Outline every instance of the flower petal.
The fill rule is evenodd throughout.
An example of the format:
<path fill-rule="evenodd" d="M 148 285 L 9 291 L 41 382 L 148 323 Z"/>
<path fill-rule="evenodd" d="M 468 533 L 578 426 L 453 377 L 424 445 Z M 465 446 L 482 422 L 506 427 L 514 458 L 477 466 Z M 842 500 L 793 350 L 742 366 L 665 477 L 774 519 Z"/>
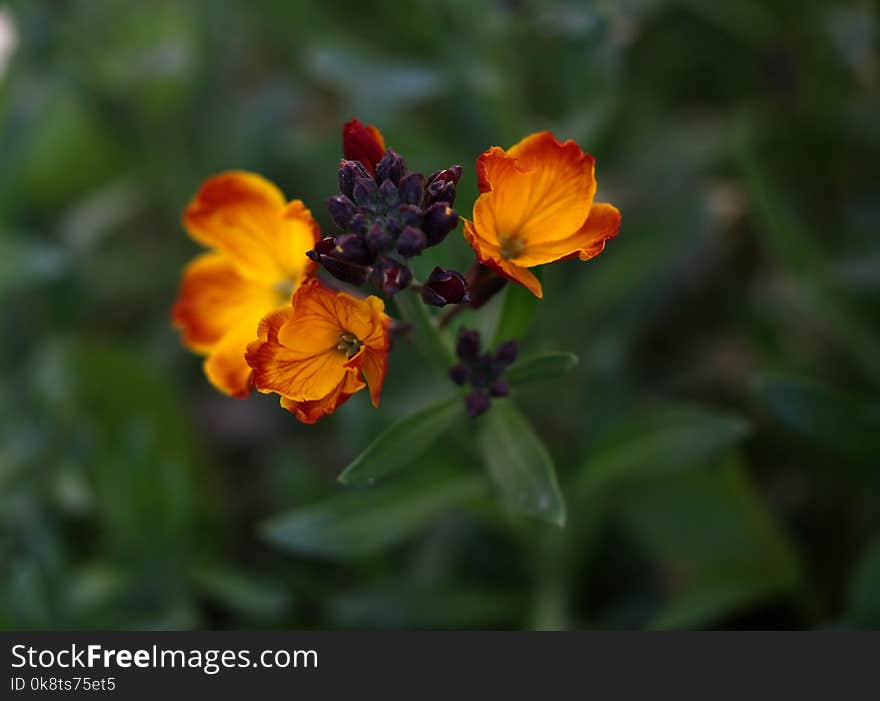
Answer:
<path fill-rule="evenodd" d="M 282 396 L 280 402 L 281 406 L 294 414 L 299 421 L 308 424 L 313 424 L 324 416 L 332 413 L 355 393 L 364 387 L 363 383 L 358 380 L 355 372 L 349 372 L 333 392 L 322 399 L 310 401 L 297 401 Z"/>
<path fill-rule="evenodd" d="M 578 256 L 583 262 L 604 251 L 605 243 L 618 234 L 621 218 L 619 211 L 612 205 L 604 203 L 593 203 L 587 222 L 572 236 L 564 240 L 532 244 L 516 259 L 516 263 L 525 266 L 532 266 Z"/>
<path fill-rule="evenodd" d="M 350 359 L 333 346 L 322 351 L 311 353 L 289 348 L 280 341 L 280 332 L 284 327 L 293 326 L 299 330 L 297 339 L 308 339 L 312 328 L 303 324 L 294 307 L 281 310 L 267 316 L 259 324 L 259 340 L 247 346 L 246 361 L 254 371 L 253 382 L 258 391 L 265 393 L 275 392 L 297 402 L 320 400 L 336 390 L 353 368 L 355 372 L 363 361 L 363 352 Z M 365 386 L 363 382 L 359 382 L 359 389 Z"/>
<path fill-rule="evenodd" d="M 582 151 L 572 140 L 561 144 L 549 131 L 529 136 L 505 153 L 497 148 L 490 149 L 477 160 L 482 193 L 474 206 L 474 223 L 483 238 L 501 243 L 510 237 L 518 239 L 527 247 L 531 242 L 563 239 L 577 231 L 587 218 L 595 191 L 594 158 Z"/>
<path fill-rule="evenodd" d="M 320 235 L 318 227 L 307 208 L 299 200 L 287 204 L 280 190 L 261 176 L 243 171 L 231 171 L 216 176 L 206 181 L 184 212 L 184 225 L 193 238 L 204 245 L 216 248 L 226 253 L 244 276 L 270 283 L 288 279 L 295 284 L 305 275 L 314 270 L 314 265 L 305 255 Z"/>
<path fill-rule="evenodd" d="M 190 349 L 201 352 L 207 352 L 244 318 L 255 320 L 253 325 L 254 335 L 249 341 L 256 337 L 256 326 L 260 318 L 268 311 L 284 303 L 283 297 L 266 285 L 242 276 L 226 255 L 210 251 L 199 256 L 188 264 L 183 273 L 179 297 L 172 309 L 172 323 L 183 332 L 183 343 Z"/>
<path fill-rule="evenodd" d="M 510 280 L 524 286 L 538 298 L 543 298 L 543 291 L 541 281 L 529 270 L 503 258 L 498 247 L 482 239 L 474 227 L 473 222 L 465 220 L 463 229 L 465 237 L 471 245 L 475 252 L 480 263 L 492 269 L 497 273 Z"/>
<path fill-rule="evenodd" d="M 252 384 L 252 371 L 245 358 L 245 353 L 249 343 L 257 337 L 258 319 L 250 318 L 242 321 L 228 332 L 213 348 L 203 363 L 204 371 L 209 380 L 218 390 L 237 398 L 244 398 L 249 394 Z"/>
<path fill-rule="evenodd" d="M 356 160 L 361 162 L 371 173 L 375 173 L 375 167 L 385 152 L 385 143 L 381 132 L 374 125 L 365 125 L 357 119 L 353 119 L 343 125 L 342 137 L 344 157 L 348 160 Z"/>

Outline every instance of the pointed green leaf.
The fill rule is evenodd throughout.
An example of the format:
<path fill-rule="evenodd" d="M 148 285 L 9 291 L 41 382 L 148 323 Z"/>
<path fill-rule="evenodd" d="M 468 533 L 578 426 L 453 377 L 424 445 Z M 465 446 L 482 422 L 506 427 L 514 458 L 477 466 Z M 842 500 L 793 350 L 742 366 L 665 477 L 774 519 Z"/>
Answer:
<path fill-rule="evenodd" d="M 481 454 L 490 474 L 507 502 L 515 509 L 537 517 L 561 527 L 565 524 L 565 504 L 559 488 L 554 466 L 549 453 L 529 422 L 510 400 L 494 402 L 493 406 L 481 420 L 479 439 Z"/>
<path fill-rule="evenodd" d="M 263 525 L 263 534 L 271 542 L 286 551 L 335 559 L 344 559 L 367 555 L 403 540 L 426 525 L 441 512 L 470 502 L 485 494 L 488 486 L 485 477 L 479 474 L 444 474 L 428 471 L 371 489 L 346 491 L 321 502 L 274 517 Z"/>
<path fill-rule="evenodd" d="M 648 477 L 705 464 L 717 457 L 747 435 L 748 425 L 742 418 L 728 413 L 695 406 L 677 405 L 666 405 L 642 412 L 619 425 L 592 449 L 578 476 L 576 493 L 583 496 L 594 493 L 598 489 L 623 479 Z"/>
<path fill-rule="evenodd" d="M 761 379 L 756 386 L 757 394 L 776 418 L 789 429 L 797 432 L 807 440 L 832 452 L 866 464 L 874 464 L 880 445 L 880 405 L 868 403 L 833 388 L 806 379 L 778 376 L 768 376 Z"/>
<path fill-rule="evenodd" d="M 409 466 L 439 439 L 450 425 L 464 412 L 464 405 L 460 394 L 427 407 L 394 423 L 382 432 L 369 446 L 348 465 L 338 478 L 341 483 L 349 485 L 371 484 L 380 479 Z"/>
<path fill-rule="evenodd" d="M 577 356 L 569 352 L 553 351 L 535 355 L 517 362 L 508 369 L 505 376 L 510 385 L 522 385 L 556 378 L 570 371 L 577 366 L 579 360 Z"/>

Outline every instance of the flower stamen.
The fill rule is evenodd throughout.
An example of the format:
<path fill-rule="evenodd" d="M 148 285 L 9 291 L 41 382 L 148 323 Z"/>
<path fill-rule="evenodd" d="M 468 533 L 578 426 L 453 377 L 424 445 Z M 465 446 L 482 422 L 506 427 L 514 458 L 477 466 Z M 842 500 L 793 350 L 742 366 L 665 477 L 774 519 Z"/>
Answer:
<path fill-rule="evenodd" d="M 518 257 L 524 251 L 525 243 L 520 236 L 513 234 L 499 237 L 500 249 L 501 257 L 505 260 L 509 260 Z"/>
<path fill-rule="evenodd" d="M 336 349 L 345 353 L 346 357 L 350 359 L 357 355 L 362 345 L 361 341 L 353 334 L 349 332 L 344 332 L 339 337 Z"/>

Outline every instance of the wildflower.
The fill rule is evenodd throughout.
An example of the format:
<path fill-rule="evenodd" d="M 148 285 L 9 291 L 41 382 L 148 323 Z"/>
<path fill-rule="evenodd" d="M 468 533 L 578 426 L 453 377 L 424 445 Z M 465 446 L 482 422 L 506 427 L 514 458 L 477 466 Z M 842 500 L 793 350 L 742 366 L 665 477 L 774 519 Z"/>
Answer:
<path fill-rule="evenodd" d="M 183 223 L 191 237 L 211 250 L 196 257 L 185 269 L 178 298 L 172 310 L 172 322 L 181 330 L 184 346 L 205 355 L 204 370 L 210 382 L 221 391 L 236 397 L 245 397 L 251 389 L 251 370 L 244 358 L 247 345 L 256 338 L 259 321 L 269 313 L 288 304 L 293 291 L 314 272 L 315 266 L 304 254 L 320 237 L 320 231 L 309 210 L 298 199 L 288 203 L 278 188 L 258 175 L 238 170 L 218 175 L 206 181 L 185 211 Z"/>
<path fill-rule="evenodd" d="M 481 352 L 482 346 L 480 332 L 460 327 L 456 344 L 456 353 L 460 362 L 451 368 L 449 372 L 450 379 L 458 386 L 470 385 L 473 389 L 465 398 L 465 406 L 470 417 L 475 418 L 490 408 L 491 398 L 505 397 L 510 393 L 508 384 L 503 378 L 504 371 L 516 360 L 519 345 L 514 341 L 507 341 L 500 344 L 494 352 Z"/>
<path fill-rule="evenodd" d="M 383 301 L 374 295 L 363 299 L 327 288 L 315 278 L 301 285 L 292 298 L 292 306 L 273 312 L 264 318 L 259 326 L 259 339 L 247 347 L 246 360 L 253 370 L 253 385 L 262 393 L 278 393 L 281 397 L 280 404 L 304 423 L 312 423 L 332 412 L 356 392 L 368 385 L 373 405 L 377 407 L 386 371 L 389 346 L 389 317 L 385 314 Z"/>
<path fill-rule="evenodd" d="M 464 222 L 464 235 L 473 248 L 480 262 L 505 277 L 523 285 L 539 298 L 543 295 L 541 283 L 528 268 L 577 256 L 584 261 L 601 253 L 607 240 L 617 235 L 621 216 L 613 205 L 593 202 L 596 187 L 593 156 L 583 152 L 572 140 L 561 143 L 549 132 L 540 132 L 527 137 L 506 151 L 498 147 L 491 147 L 477 159 L 480 195 L 474 205 L 472 219 Z"/>

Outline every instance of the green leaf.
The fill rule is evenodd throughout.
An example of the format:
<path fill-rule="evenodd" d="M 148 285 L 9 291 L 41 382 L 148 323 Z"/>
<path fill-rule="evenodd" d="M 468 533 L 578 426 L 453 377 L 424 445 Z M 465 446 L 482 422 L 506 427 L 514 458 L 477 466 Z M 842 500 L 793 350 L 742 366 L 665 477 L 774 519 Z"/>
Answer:
<path fill-rule="evenodd" d="M 880 445 L 880 405 L 867 403 L 831 387 L 825 386 L 810 380 L 781 376 L 766 376 L 756 383 L 756 393 L 777 420 L 806 439 L 832 452 L 866 464 L 874 464 Z"/>
<path fill-rule="evenodd" d="M 456 361 L 452 346 L 447 336 L 440 331 L 434 322 L 434 318 L 420 298 L 412 289 L 402 291 L 393 298 L 401 317 L 412 325 L 412 336 L 414 344 L 423 357 L 445 373 Z"/>
<path fill-rule="evenodd" d="M 590 453 L 578 476 L 576 493 L 582 496 L 591 495 L 597 490 L 622 480 L 650 476 L 703 465 L 720 455 L 748 434 L 748 425 L 744 419 L 732 414 L 700 407 L 681 405 L 665 405 L 638 414 L 611 431 Z"/>
<path fill-rule="evenodd" d="M 561 527 L 565 524 L 565 504 L 559 488 L 553 462 L 547 450 L 529 422 L 519 411 L 513 403 L 508 400 L 495 402 L 490 411 L 482 418 L 479 436 L 481 454 L 490 474 L 507 502 L 515 509 L 537 517 Z"/>
<path fill-rule="evenodd" d="M 457 418 L 463 414 L 464 406 L 461 396 L 457 395 L 425 408 L 396 422 L 387 428 L 359 455 L 348 465 L 338 478 L 341 483 L 349 485 L 371 484 L 377 480 L 409 466 L 437 441 Z"/>
<path fill-rule="evenodd" d="M 507 370 L 505 376 L 510 385 L 522 385 L 556 378 L 569 372 L 578 364 L 579 360 L 577 356 L 569 352 L 553 351 L 539 354 L 522 360 L 516 363 Z"/>
<path fill-rule="evenodd" d="M 403 540 L 425 526 L 443 511 L 466 504 L 486 494 L 488 486 L 484 476 L 479 474 L 452 474 L 438 475 L 434 472 L 426 471 L 386 485 L 366 490 L 348 490 L 319 503 L 276 516 L 264 524 L 262 529 L 264 536 L 278 547 L 291 552 L 334 559 L 345 559 L 365 556 Z"/>
<path fill-rule="evenodd" d="M 508 283 L 494 338 L 493 345 L 509 340 L 519 339 L 523 337 L 531 324 L 536 311 L 538 300 L 531 292 L 521 285 Z"/>
<path fill-rule="evenodd" d="M 788 597 L 794 604 L 804 604 L 801 562 L 789 537 L 766 504 L 751 478 L 742 459 L 734 453 L 716 469 L 698 470 L 669 474 L 628 487 L 618 498 L 624 522 L 645 550 L 657 563 L 658 571 L 667 573 L 668 601 L 646 625 L 651 628 L 705 627 L 713 624 L 735 611 L 777 597 Z"/>

